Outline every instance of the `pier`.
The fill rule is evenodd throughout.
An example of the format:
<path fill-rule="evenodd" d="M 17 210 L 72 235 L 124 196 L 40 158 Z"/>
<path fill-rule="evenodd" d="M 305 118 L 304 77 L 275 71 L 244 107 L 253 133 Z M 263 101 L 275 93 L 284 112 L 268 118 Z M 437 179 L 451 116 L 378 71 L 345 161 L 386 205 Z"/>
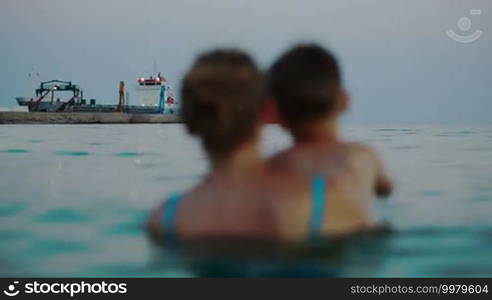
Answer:
<path fill-rule="evenodd" d="M 111 113 L 92 113 L 84 112 L 84 113 L 68 112 L 0 112 L 0 124 L 131 124 L 162 123 L 182 123 L 179 115 L 146 114 Z"/>

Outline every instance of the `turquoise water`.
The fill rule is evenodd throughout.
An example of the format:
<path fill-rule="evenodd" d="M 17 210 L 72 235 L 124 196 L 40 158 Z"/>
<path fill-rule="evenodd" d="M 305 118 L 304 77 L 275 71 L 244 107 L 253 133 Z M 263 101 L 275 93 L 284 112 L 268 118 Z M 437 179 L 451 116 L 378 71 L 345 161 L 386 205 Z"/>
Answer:
<path fill-rule="evenodd" d="M 187 137 L 181 125 L 1 125 L 0 130 L 0 276 L 194 276 L 193 272 L 184 268 L 174 254 L 157 249 L 149 243 L 142 228 L 149 211 L 169 193 L 183 190 L 198 181 L 207 168 L 206 158 L 195 141 Z M 346 251 L 344 260 L 334 261 L 343 271 L 343 276 L 492 276 L 492 125 L 436 126 L 394 125 L 350 125 L 343 128 L 344 137 L 373 144 L 382 154 L 398 183 L 395 195 L 387 202 L 381 202 L 377 208 L 381 220 L 391 223 L 395 233 L 383 239 L 369 242 L 363 240 Z M 268 126 L 264 134 L 264 153 L 269 154 L 289 145 L 290 139 L 277 126 Z"/>

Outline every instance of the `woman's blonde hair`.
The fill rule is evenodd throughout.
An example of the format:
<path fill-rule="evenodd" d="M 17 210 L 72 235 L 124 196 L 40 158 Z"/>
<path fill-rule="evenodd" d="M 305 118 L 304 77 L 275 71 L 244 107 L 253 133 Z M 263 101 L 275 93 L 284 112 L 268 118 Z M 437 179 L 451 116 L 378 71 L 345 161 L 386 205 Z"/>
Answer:
<path fill-rule="evenodd" d="M 212 156 L 221 156 L 226 155 L 233 151 L 237 146 L 246 141 L 254 135 L 259 120 L 262 103 L 264 96 L 264 88 L 263 77 L 252 59 L 246 53 L 233 49 L 221 49 L 206 53 L 198 57 L 193 66 L 185 76 L 182 85 L 182 115 L 187 128 L 190 134 L 200 137 L 206 151 Z"/>

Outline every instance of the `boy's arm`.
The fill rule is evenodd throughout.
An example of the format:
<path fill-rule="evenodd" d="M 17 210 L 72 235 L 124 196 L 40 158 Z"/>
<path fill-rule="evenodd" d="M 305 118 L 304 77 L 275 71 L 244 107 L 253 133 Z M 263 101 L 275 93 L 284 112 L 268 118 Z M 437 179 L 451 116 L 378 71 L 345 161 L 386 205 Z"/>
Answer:
<path fill-rule="evenodd" d="M 147 232 L 150 238 L 154 241 L 161 241 L 164 233 L 163 226 L 161 219 L 162 221 L 161 215 L 162 217 L 164 206 L 166 204 L 162 204 L 152 212 L 147 222 L 146 226 Z"/>
<path fill-rule="evenodd" d="M 392 192 L 394 187 L 393 181 L 387 172 L 383 162 L 378 154 L 374 150 L 373 153 L 374 159 L 376 166 L 376 174 L 375 191 L 376 195 L 381 197 L 385 197 L 389 196 Z"/>

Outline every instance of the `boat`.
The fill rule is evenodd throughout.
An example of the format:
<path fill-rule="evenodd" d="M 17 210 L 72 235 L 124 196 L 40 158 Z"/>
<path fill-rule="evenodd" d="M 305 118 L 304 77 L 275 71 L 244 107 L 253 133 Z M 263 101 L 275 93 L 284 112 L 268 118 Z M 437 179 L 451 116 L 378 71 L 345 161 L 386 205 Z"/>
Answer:
<path fill-rule="evenodd" d="M 135 91 L 137 102 L 134 106 L 128 104 L 129 97 L 125 90 L 125 86 L 124 82 L 120 82 L 119 95 L 119 104 L 97 104 L 96 99 L 85 99 L 83 95 L 83 91 L 80 86 L 69 81 L 54 80 L 43 82 L 40 85 L 35 91 L 35 97 L 17 97 L 16 100 L 19 105 L 28 107 L 28 112 L 81 112 L 92 113 L 96 112 L 107 113 L 118 112 L 136 114 L 179 114 L 180 110 L 180 105 L 174 96 L 171 87 L 160 72 L 156 76 L 144 77 L 140 77 L 137 81 Z M 70 92 L 70 98 L 63 100 L 60 98 L 60 94 L 65 94 Z"/>

